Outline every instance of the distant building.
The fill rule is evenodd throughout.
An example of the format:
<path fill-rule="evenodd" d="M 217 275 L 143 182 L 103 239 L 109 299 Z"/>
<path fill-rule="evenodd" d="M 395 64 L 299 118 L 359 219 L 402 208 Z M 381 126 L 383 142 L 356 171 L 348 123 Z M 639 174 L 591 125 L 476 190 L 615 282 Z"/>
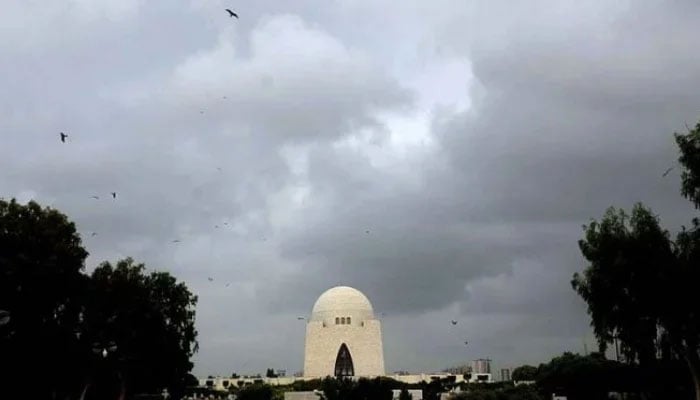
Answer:
<path fill-rule="evenodd" d="M 442 371 L 444 372 L 452 374 L 465 374 L 472 373 L 472 367 L 468 365 L 460 365 L 462 366 L 451 367 L 444 370 Z"/>
<path fill-rule="evenodd" d="M 477 359 L 472 362 L 472 373 L 477 374 L 490 374 L 491 372 L 491 360 L 489 359 Z"/>
<path fill-rule="evenodd" d="M 511 379 L 511 372 L 509 368 L 503 368 L 500 370 L 501 380 L 502 381 L 510 381 Z"/>

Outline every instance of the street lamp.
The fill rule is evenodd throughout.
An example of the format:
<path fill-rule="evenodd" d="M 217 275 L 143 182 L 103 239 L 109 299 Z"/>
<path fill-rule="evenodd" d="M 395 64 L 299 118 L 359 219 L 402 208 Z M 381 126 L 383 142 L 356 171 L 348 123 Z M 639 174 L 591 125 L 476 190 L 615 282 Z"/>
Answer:
<path fill-rule="evenodd" d="M 115 353 L 118 347 L 115 342 L 111 341 L 105 345 L 103 343 L 97 342 L 93 343 L 92 350 L 94 354 L 101 354 L 102 358 L 106 358 L 110 353 Z"/>
<path fill-rule="evenodd" d="M 10 321 L 11 318 L 10 315 L 9 311 L 4 310 L 0 310 L 0 326 L 2 326 L 7 325 Z"/>

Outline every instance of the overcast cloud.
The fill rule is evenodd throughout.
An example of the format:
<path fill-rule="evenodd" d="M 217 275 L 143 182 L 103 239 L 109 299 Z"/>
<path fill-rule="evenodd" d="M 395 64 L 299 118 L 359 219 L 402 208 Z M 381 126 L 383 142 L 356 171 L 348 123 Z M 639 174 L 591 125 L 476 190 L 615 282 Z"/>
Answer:
<path fill-rule="evenodd" d="M 200 296 L 197 315 L 200 349 L 195 361 L 196 374 L 259 372 L 268 367 L 302 370 L 304 317 L 323 290 L 338 284 L 355 286 L 369 297 L 382 320 L 387 370 L 429 371 L 489 356 L 498 367 L 543 362 L 564 351 L 583 351 L 583 343 L 594 346 L 584 305 L 570 288 L 571 274 L 585 266 L 576 246 L 583 224 L 612 205 L 629 208 L 637 200 L 650 205 L 672 231 L 691 217 L 691 205 L 680 197 L 678 172 L 660 176 L 678 158 L 671 134 L 700 119 L 699 3 L 695 1 L 480 1 L 354 0 L 276 2 L 75 0 L 59 2 L 16 1 L 0 13 L 0 195 L 57 207 L 76 221 L 90 254 L 88 271 L 103 260 L 131 256 L 154 269 L 171 271 Z M 236 8 L 241 20 L 229 19 L 223 8 Z M 59 130 L 70 135 L 65 145 L 58 141 Z"/>

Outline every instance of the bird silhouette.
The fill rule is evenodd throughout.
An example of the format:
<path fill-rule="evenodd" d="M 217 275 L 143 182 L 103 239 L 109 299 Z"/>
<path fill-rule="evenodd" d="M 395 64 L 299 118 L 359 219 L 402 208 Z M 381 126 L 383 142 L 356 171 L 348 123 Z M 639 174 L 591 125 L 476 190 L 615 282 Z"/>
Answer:
<path fill-rule="evenodd" d="M 225 287 L 229 287 L 230 285 L 230 283 L 226 283 Z"/>
<path fill-rule="evenodd" d="M 91 235 L 93 237 L 97 235 L 97 233 L 96 232 L 92 232 Z"/>
<path fill-rule="evenodd" d="M 304 320 L 305 318 L 306 317 L 300 316 L 296 318 L 298 319 L 296 320 Z"/>
<path fill-rule="evenodd" d="M 468 341 L 465 341 L 464 344 L 467 345 L 468 345 Z"/>
<path fill-rule="evenodd" d="M 222 224 L 227 225 L 228 225 L 228 222 L 225 222 Z"/>
<path fill-rule="evenodd" d="M 92 196 L 90 197 L 94 199 L 99 199 L 99 196 L 94 195 Z"/>
<path fill-rule="evenodd" d="M 458 321 L 457 320 L 453 320 L 451 321 L 452 325 L 457 325 Z"/>
<path fill-rule="evenodd" d="M 662 177 L 666 177 L 675 167 L 671 167 L 667 169 L 662 175 Z"/>
<path fill-rule="evenodd" d="M 229 9 L 224 9 L 228 12 L 229 16 L 230 17 L 234 17 L 238 19 L 239 18 L 237 14 L 236 13 Z"/>
<path fill-rule="evenodd" d="M 114 200 L 115 198 L 116 200 L 117 193 L 115 192 L 111 192 L 111 194 Z"/>
<path fill-rule="evenodd" d="M 366 230 L 366 234 L 369 234 L 371 232 L 368 230 Z"/>
<path fill-rule="evenodd" d="M 217 229 L 220 228 L 219 225 L 215 225 L 216 230 Z"/>
<path fill-rule="evenodd" d="M 178 239 L 176 239 L 171 242 L 173 243 L 177 243 L 182 242 Z"/>
<path fill-rule="evenodd" d="M 213 278 L 212 277 L 208 277 L 208 279 L 211 283 L 213 280 Z"/>
<path fill-rule="evenodd" d="M 60 132 L 60 139 L 62 143 L 65 143 L 65 139 L 69 136 L 63 132 Z"/>

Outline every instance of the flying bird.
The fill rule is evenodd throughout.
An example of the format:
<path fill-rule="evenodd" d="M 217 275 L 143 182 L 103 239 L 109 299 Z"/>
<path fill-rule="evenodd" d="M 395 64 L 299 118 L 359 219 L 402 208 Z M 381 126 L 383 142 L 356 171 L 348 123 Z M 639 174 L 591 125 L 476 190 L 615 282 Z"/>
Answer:
<path fill-rule="evenodd" d="M 451 321 L 452 325 L 457 325 L 458 321 L 457 320 L 453 320 Z"/>
<path fill-rule="evenodd" d="M 93 237 L 97 235 L 97 233 L 96 232 L 92 232 L 91 235 Z"/>
<path fill-rule="evenodd" d="M 182 242 L 178 239 L 176 239 L 171 242 L 173 243 L 177 243 Z"/>
<path fill-rule="evenodd" d="M 468 341 L 465 341 L 464 344 L 467 345 L 468 345 Z"/>
<path fill-rule="evenodd" d="M 222 224 L 227 225 L 228 225 L 228 222 L 225 222 Z"/>
<path fill-rule="evenodd" d="M 230 283 L 226 283 L 225 287 L 229 287 L 230 285 Z"/>
<path fill-rule="evenodd" d="M 208 277 L 208 279 L 211 283 L 213 280 L 213 278 L 212 277 Z"/>
<path fill-rule="evenodd" d="M 62 143 L 65 143 L 65 139 L 69 136 L 63 132 L 60 132 L 60 139 Z"/>
<path fill-rule="evenodd" d="M 366 230 L 366 234 L 369 234 L 371 232 L 368 230 Z"/>
<path fill-rule="evenodd" d="M 662 177 L 666 177 L 675 167 L 671 167 L 667 169 L 662 175 Z"/>
<path fill-rule="evenodd" d="M 117 193 L 115 192 L 111 192 L 111 194 L 114 200 L 115 198 L 116 200 Z"/>
<path fill-rule="evenodd" d="M 92 196 L 90 197 L 94 199 L 99 199 L 99 196 L 94 195 Z"/>
<path fill-rule="evenodd" d="M 237 14 L 236 13 L 229 9 L 224 9 L 228 12 L 229 16 L 230 17 L 234 17 L 238 19 L 239 18 Z"/>
<path fill-rule="evenodd" d="M 300 316 L 296 318 L 298 319 L 296 320 L 304 320 L 305 318 L 306 317 Z"/>
<path fill-rule="evenodd" d="M 215 225 L 216 230 L 217 229 L 220 228 L 219 225 Z"/>

